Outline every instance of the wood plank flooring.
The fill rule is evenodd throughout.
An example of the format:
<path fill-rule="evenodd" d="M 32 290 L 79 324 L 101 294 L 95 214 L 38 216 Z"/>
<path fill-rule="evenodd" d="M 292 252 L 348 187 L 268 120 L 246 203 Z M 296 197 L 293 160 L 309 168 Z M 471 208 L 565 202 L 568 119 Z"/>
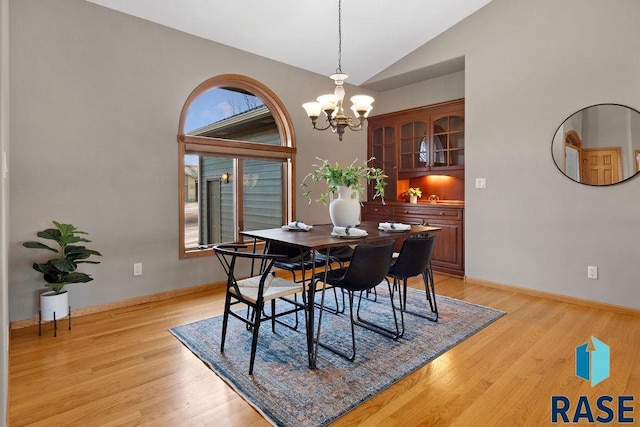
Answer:
<path fill-rule="evenodd" d="M 640 316 L 622 314 L 465 283 L 460 279 L 436 275 L 436 293 L 503 310 L 509 314 L 336 421 L 334 426 L 538 426 L 550 424 L 551 395 L 566 395 L 575 406 L 579 395 L 587 395 L 593 404 L 594 416 L 598 415 L 594 400 L 601 395 L 633 395 L 634 421 L 640 425 Z M 68 332 L 66 320 L 61 321 L 57 339 L 52 337 L 52 324 L 45 324 L 41 338 L 34 327 L 10 331 L 10 426 L 263 426 L 269 425 L 259 414 L 168 332 L 168 328 L 219 314 L 222 310 L 223 292 L 218 288 L 209 291 L 73 319 L 72 330 Z M 586 341 L 593 335 L 609 345 L 611 350 L 611 377 L 594 387 L 575 376 L 574 348 Z"/>

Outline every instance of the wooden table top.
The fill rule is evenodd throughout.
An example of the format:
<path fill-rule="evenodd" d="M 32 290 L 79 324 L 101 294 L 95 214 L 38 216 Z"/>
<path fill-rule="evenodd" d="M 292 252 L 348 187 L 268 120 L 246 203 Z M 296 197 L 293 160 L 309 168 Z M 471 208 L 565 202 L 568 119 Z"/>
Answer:
<path fill-rule="evenodd" d="M 322 225 L 314 225 L 310 231 L 292 231 L 280 228 L 276 228 L 241 232 L 239 233 L 245 236 L 255 238 L 260 240 L 277 242 L 296 247 L 314 250 L 350 245 L 361 243 L 368 243 L 390 239 L 405 238 L 412 235 L 426 233 L 430 234 L 442 230 L 436 227 L 416 225 L 412 225 L 410 230 L 394 232 L 383 231 L 378 229 L 378 222 L 368 221 L 364 221 L 356 228 L 367 231 L 367 236 L 350 238 L 332 237 L 331 233 L 334 227 L 330 224 Z"/>

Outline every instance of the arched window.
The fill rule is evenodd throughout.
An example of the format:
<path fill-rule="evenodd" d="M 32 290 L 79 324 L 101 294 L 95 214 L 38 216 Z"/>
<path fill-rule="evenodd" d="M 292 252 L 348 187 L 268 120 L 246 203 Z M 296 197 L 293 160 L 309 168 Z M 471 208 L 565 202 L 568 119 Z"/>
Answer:
<path fill-rule="evenodd" d="M 184 257 L 212 253 L 202 250 L 215 243 L 243 241 L 239 231 L 277 227 L 287 222 L 293 215 L 292 187 L 293 163 L 295 148 L 293 128 L 289 117 L 282 103 L 272 91 L 262 84 L 246 76 L 234 75 L 221 75 L 207 80 L 196 87 L 186 100 L 180 116 L 178 137 L 179 151 L 179 186 L 180 256 Z"/>

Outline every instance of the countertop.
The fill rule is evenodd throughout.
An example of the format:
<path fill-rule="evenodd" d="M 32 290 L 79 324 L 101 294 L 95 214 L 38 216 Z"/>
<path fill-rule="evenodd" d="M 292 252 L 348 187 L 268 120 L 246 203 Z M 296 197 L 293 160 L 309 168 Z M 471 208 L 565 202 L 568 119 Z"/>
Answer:
<path fill-rule="evenodd" d="M 434 204 L 426 200 L 424 201 L 419 200 L 416 206 L 431 206 L 435 207 L 439 206 L 444 207 L 453 207 L 464 208 L 465 202 L 462 200 L 439 200 Z M 385 205 L 398 205 L 402 206 L 413 205 L 408 202 L 398 201 L 393 201 L 385 200 Z M 375 199 L 377 200 L 367 203 L 381 204 L 380 199 Z"/>

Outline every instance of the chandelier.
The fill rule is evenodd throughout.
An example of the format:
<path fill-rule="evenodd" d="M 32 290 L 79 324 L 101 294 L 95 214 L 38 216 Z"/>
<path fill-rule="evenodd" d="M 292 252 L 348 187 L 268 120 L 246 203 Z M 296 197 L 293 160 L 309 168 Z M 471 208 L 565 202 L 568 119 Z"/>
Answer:
<path fill-rule="evenodd" d="M 372 108 L 371 104 L 374 102 L 374 98 L 366 95 L 355 95 L 350 98 L 352 105 L 351 109 L 354 113 L 356 117 L 346 116 L 343 107 L 343 103 L 345 95 L 343 84 L 349 75 L 343 73 L 341 67 L 342 47 L 341 14 L 341 4 L 342 0 L 338 1 L 338 67 L 335 73 L 329 76 L 335 83 L 334 93 L 318 96 L 316 102 L 308 102 L 302 105 L 312 122 L 314 129 L 322 131 L 329 129 L 338 134 L 339 141 L 342 141 L 344 132 L 348 128 L 354 131 L 362 130 L 367 117 Z M 317 127 L 317 121 L 322 112 L 325 113 L 327 124 L 325 127 Z"/>

